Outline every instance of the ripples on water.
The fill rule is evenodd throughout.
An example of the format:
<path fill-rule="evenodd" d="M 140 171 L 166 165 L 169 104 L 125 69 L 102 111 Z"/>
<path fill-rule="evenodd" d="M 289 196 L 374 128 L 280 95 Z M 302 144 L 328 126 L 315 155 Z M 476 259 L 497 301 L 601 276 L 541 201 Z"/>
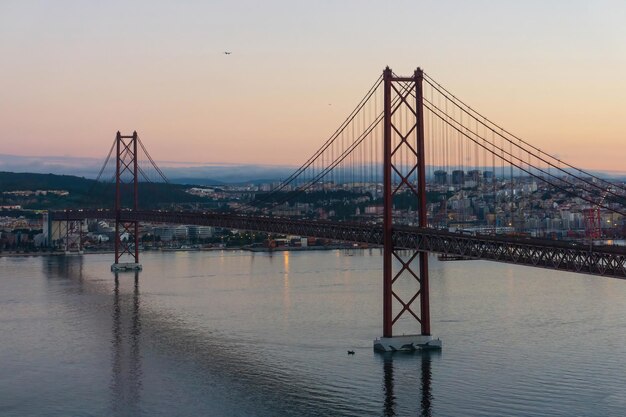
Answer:
<path fill-rule="evenodd" d="M 372 352 L 372 339 L 381 333 L 381 258 L 378 251 L 263 253 L 232 252 L 144 254 L 142 273 L 120 274 L 117 280 L 109 271 L 110 256 L 15 258 L 0 258 L 0 416 L 319 416 L 468 416 L 625 415 L 626 406 L 626 281 L 476 261 L 439 263 L 431 257 L 432 330 L 445 341 L 442 353 L 380 355 Z"/>

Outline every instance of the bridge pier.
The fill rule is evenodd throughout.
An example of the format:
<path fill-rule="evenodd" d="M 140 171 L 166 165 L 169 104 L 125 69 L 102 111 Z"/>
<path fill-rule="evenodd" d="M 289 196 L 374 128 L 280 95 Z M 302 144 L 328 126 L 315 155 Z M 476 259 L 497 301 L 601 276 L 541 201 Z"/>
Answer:
<path fill-rule="evenodd" d="M 115 272 L 128 271 L 138 271 L 142 270 L 142 265 L 139 263 L 115 263 L 111 265 L 111 271 Z"/>
<path fill-rule="evenodd" d="M 382 352 L 408 351 L 423 350 L 438 350 L 442 348 L 442 343 L 440 339 L 435 339 L 430 335 L 401 335 L 403 336 L 381 337 L 374 340 L 374 350 Z"/>

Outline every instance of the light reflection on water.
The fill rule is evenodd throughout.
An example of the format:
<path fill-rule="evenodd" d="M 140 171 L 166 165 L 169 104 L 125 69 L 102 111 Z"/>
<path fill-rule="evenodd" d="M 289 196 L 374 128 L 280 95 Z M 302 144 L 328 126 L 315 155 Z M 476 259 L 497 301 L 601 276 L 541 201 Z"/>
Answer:
<path fill-rule="evenodd" d="M 112 350 L 112 374 L 110 390 L 111 394 L 111 407 L 114 414 L 140 415 L 140 404 L 142 385 L 142 372 L 140 348 L 141 323 L 140 312 L 139 281 L 139 272 L 135 271 L 133 274 L 134 282 L 130 307 L 120 302 L 120 291 L 119 274 L 115 272 L 113 293 L 112 334 L 111 344 Z M 129 325 L 123 325 L 122 315 L 130 320 Z"/>
<path fill-rule="evenodd" d="M 191 415 L 258 416 L 273 415 L 385 415 L 614 415 L 625 408 L 626 310 L 626 282 L 481 262 L 431 263 L 433 330 L 445 340 L 443 353 L 382 355 L 372 352 L 371 341 L 380 331 L 380 254 L 376 251 L 276 253 L 272 254 L 236 252 L 144 254 L 144 272 L 111 275 L 108 256 L 0 259 L 0 317 L 0 416 L 44 415 L 181 416 Z M 355 356 L 345 354 L 348 349 L 357 351 Z"/>

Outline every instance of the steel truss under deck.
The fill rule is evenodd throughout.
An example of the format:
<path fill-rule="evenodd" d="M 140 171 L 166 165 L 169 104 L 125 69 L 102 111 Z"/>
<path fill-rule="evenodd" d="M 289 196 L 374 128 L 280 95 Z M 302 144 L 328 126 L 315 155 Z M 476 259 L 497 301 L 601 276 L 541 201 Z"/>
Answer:
<path fill-rule="evenodd" d="M 626 249 L 619 247 L 596 247 L 568 242 L 510 236 L 476 235 L 461 234 L 442 230 L 409 226 L 395 226 L 393 232 L 393 242 L 397 248 L 439 253 L 500 262 L 618 278 L 626 278 Z M 200 225 L 281 234 L 290 234 L 331 239 L 340 241 L 364 243 L 383 246 L 383 230 L 382 225 L 321 221 L 311 221 L 274 217 L 252 216 L 189 212 L 143 211 L 121 210 L 119 220 L 133 222 L 157 222 L 177 224 Z M 51 220 L 64 221 L 86 219 L 115 219 L 115 210 L 84 210 L 82 211 L 56 211 L 49 214 Z"/>

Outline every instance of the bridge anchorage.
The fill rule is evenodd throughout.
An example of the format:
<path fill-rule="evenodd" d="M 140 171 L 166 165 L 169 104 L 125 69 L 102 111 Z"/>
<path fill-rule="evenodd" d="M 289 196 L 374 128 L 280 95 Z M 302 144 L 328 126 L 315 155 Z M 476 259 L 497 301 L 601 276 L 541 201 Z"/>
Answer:
<path fill-rule="evenodd" d="M 383 73 L 383 212 L 383 336 L 374 340 L 374 349 L 378 351 L 412 350 L 419 349 L 441 349 L 442 343 L 440 339 L 433 339 L 430 328 L 429 290 L 428 273 L 428 252 L 415 249 L 409 250 L 399 248 L 394 245 L 394 222 L 393 197 L 401 192 L 407 192 L 418 200 L 417 211 L 419 227 L 427 227 L 423 90 L 423 72 L 419 67 L 411 77 L 397 77 L 388 66 Z M 421 330 L 420 334 L 394 336 L 394 325 L 400 320 L 417 321 Z M 396 284 L 403 275 L 414 279 L 416 286 L 409 290 Z M 419 301 L 419 311 L 413 306 Z M 394 304 L 399 307 L 399 311 L 394 312 Z"/>
<path fill-rule="evenodd" d="M 114 238 L 115 260 L 111 267 L 111 271 L 141 270 L 142 266 L 139 262 L 139 221 L 135 219 L 122 219 L 122 205 L 130 203 L 133 211 L 138 211 L 138 205 L 138 136 L 135 130 L 131 136 L 123 136 L 118 130 L 115 143 L 116 151 L 115 192 L 115 233 Z M 126 202 L 122 197 L 129 194 L 131 202 Z M 120 262 L 122 257 L 130 258 L 130 262 Z"/>

